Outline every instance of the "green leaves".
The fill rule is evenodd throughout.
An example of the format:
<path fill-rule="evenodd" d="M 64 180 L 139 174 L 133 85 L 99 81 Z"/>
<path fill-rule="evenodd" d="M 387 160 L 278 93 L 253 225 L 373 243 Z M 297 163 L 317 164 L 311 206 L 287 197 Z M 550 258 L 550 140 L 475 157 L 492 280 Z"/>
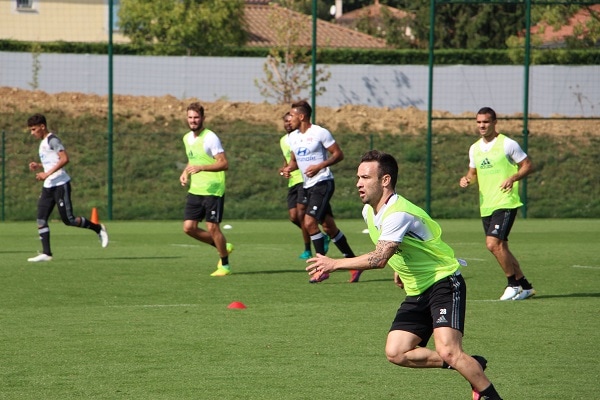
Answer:
<path fill-rule="evenodd" d="M 312 88 L 311 55 L 310 48 L 300 45 L 301 37 L 305 32 L 305 27 L 309 20 L 304 15 L 293 12 L 289 9 L 274 6 L 269 17 L 269 23 L 273 30 L 277 44 L 271 48 L 263 67 L 265 78 L 255 80 L 255 84 L 259 89 L 262 96 L 266 98 L 274 98 L 279 104 L 286 104 L 301 99 L 306 92 Z M 325 92 L 325 88 L 322 84 L 332 76 L 326 67 L 318 67 L 315 75 L 316 83 L 315 92 L 317 96 Z"/>
<path fill-rule="evenodd" d="M 244 7 L 244 0 L 164 0 L 159 2 L 150 0 L 122 0 L 119 12 L 119 21 L 122 32 L 136 45 L 142 45 L 153 44 L 166 54 L 177 53 L 181 48 L 185 48 L 188 55 L 208 55 L 217 54 L 224 46 L 231 45 L 241 46 L 245 40 L 245 35 L 243 19 Z"/>

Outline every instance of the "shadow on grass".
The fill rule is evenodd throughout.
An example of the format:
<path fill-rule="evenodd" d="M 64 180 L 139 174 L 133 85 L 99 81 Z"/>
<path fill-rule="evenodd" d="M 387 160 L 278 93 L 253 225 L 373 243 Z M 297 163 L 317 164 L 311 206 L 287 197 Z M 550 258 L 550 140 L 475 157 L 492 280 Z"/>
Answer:
<path fill-rule="evenodd" d="M 166 256 L 162 257 L 152 256 L 150 257 L 113 257 L 91 258 L 87 258 L 87 260 L 151 260 L 170 259 L 180 259 L 184 257 L 176 256 Z"/>
<path fill-rule="evenodd" d="M 561 298 L 579 298 L 596 297 L 600 297 L 600 293 L 569 293 L 571 294 L 549 295 L 536 295 L 532 298 L 535 299 L 542 299 Z"/>
<path fill-rule="evenodd" d="M 360 277 L 359 281 L 354 283 L 381 283 L 379 282 L 389 283 L 393 286 L 396 286 L 394 282 L 392 277 L 387 277 L 377 276 L 379 272 L 375 272 L 370 273 L 365 271 Z M 345 281 L 335 281 L 327 280 L 322 283 L 331 284 L 346 284 L 351 282 Z M 337 271 L 334 275 L 344 275 L 349 276 L 349 271 Z"/>
<path fill-rule="evenodd" d="M 264 274 L 268 275 L 272 274 L 291 273 L 298 273 L 305 274 L 308 281 L 308 275 L 304 269 L 291 270 L 287 269 L 283 270 L 253 271 L 241 272 L 237 272 L 234 268 L 233 275 L 260 275 Z M 392 278 L 376 279 L 369 279 L 369 277 L 363 275 L 358 283 L 381 282 L 389 282 L 393 283 Z M 344 284 L 349 282 L 339 282 L 325 281 L 322 283 L 333 284 Z M 336 274 L 340 275 L 340 272 L 336 272 Z"/>
<path fill-rule="evenodd" d="M 301 269 L 293 270 L 285 269 L 287 270 L 276 270 L 260 271 L 256 271 L 238 272 L 234 269 L 232 269 L 234 275 L 246 275 L 271 274 L 292 273 L 306 273 L 305 271 Z"/>

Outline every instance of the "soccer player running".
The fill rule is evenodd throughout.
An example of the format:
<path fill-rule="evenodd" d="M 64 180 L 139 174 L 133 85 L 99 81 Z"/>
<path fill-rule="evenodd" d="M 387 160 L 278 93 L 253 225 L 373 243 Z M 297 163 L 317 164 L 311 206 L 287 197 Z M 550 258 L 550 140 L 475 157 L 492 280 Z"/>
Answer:
<path fill-rule="evenodd" d="M 507 286 L 499 300 L 523 300 L 535 295 L 535 291 L 531 284 L 525 277 L 518 261 L 509 249 L 508 242 L 508 237 L 516 217 L 518 208 L 523 205 L 519 197 L 518 182 L 533 172 L 533 166 L 528 156 L 521 148 L 517 142 L 497 132 L 496 127 L 497 120 L 495 111 L 487 106 L 477 111 L 476 120 L 481 138 L 470 147 L 469 154 L 469 169 L 466 175 L 462 177 L 459 182 L 460 187 L 465 188 L 477 182 L 479 187 L 480 207 L 480 212 L 486 237 L 486 247 L 494 256 L 507 277 Z"/>
<path fill-rule="evenodd" d="M 228 256 L 233 250 L 233 245 L 227 242 L 220 228 L 223 214 L 225 186 L 225 172 L 228 168 L 228 161 L 221 143 L 217 135 L 212 131 L 204 127 L 205 114 L 203 106 L 199 103 L 192 103 L 187 108 L 187 121 L 190 131 L 183 137 L 183 141 L 188 159 L 188 163 L 182 172 L 179 179 L 182 186 L 189 186 L 184 214 L 183 231 L 192 238 L 215 247 L 219 254 L 220 258 L 217 264 L 217 269 L 210 275 L 217 277 L 230 275 L 231 271 Z M 207 231 L 199 228 L 199 224 L 205 218 Z"/>
<path fill-rule="evenodd" d="M 36 256 L 28 259 L 29 262 L 45 262 L 53 259 L 50 242 L 50 231 L 48 220 L 55 206 L 58 205 L 58 209 L 61 219 L 65 225 L 93 230 L 98 236 L 102 247 L 107 247 L 109 240 L 107 232 L 104 225 L 95 223 L 81 216 L 75 217 L 71 200 L 71 179 L 64 168 L 69 162 L 69 157 L 61 140 L 53 133 L 49 132 L 45 116 L 41 114 L 36 114 L 28 118 L 27 122 L 31 135 L 40 140 L 39 153 L 41 163 L 33 161 L 29 163 L 29 171 L 37 171 L 42 168 L 44 172 L 37 172 L 35 176 L 36 180 L 44 182 L 37 206 L 37 219 L 38 231 L 42 245 L 42 252 Z"/>
<path fill-rule="evenodd" d="M 289 218 L 292 223 L 300 228 L 302 233 L 304 245 L 304 250 L 298 258 L 306 260 L 312 256 L 311 249 L 311 242 L 310 237 L 303 223 L 306 207 L 306 197 L 304 193 L 302 173 L 298 170 L 294 170 L 289 174 L 288 183 L 288 188 L 287 201 Z M 289 112 L 284 115 L 283 120 L 284 128 L 286 132 L 280 139 L 280 147 L 283 154 L 284 161 L 283 165 L 279 170 L 280 175 L 284 176 L 283 169 L 288 166 L 291 156 L 291 150 L 288 139 L 289 135 L 293 130 L 290 123 L 292 117 Z"/>
<path fill-rule="evenodd" d="M 346 258 L 351 258 L 355 255 L 350 247 L 344 234 L 337 226 L 334 219 L 330 202 L 335 190 L 334 177 L 329 167 L 343 160 L 344 155 L 340 147 L 327 129 L 311 123 L 312 108 L 305 100 L 292 104 L 290 126 L 292 130 L 288 138 L 290 147 L 292 151 L 289 163 L 282 171 L 285 177 L 289 177 L 296 168 L 301 170 L 304 182 L 305 194 L 307 198 L 306 211 L 304 218 L 304 225 L 309 234 L 316 253 L 322 255 L 326 254 L 325 244 L 326 238 L 319 228 L 319 224 Z M 324 273 L 312 276 L 309 283 L 317 283 L 329 278 L 329 274 Z M 362 271 L 356 270 L 350 272 L 350 283 L 358 282 Z"/>
<path fill-rule="evenodd" d="M 383 268 L 387 265 L 394 269 L 394 282 L 406 291 L 406 298 L 401 304 L 388 334 L 385 350 L 388 360 L 397 365 L 410 368 L 440 368 L 457 370 L 471 385 L 474 399 L 501 399 L 495 388 L 483 372 L 488 362 L 484 357 L 467 355 L 462 348 L 466 306 L 466 286 L 453 251 L 441 238 L 441 228 L 427 213 L 395 192 L 399 166 L 393 156 L 373 149 L 363 156 L 357 170 L 357 186 L 359 195 L 364 205 L 363 214 L 371 239 L 376 246 L 375 250 L 355 258 L 333 259 L 320 255 L 306 261 L 311 264 L 306 268 L 310 276 L 342 270 L 362 270 Z M 425 347 L 432 334 L 434 339 L 435 351 Z"/>

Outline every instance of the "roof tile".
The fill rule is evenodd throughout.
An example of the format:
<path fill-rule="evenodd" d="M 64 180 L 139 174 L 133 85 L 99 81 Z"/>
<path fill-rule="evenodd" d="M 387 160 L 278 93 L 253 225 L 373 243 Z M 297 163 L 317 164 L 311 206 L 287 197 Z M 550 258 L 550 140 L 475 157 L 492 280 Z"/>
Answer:
<path fill-rule="evenodd" d="M 312 17 L 277 5 L 264 0 L 246 0 L 245 13 L 245 18 L 248 34 L 247 46 L 254 47 L 270 47 L 277 44 L 277 35 L 271 24 L 272 18 L 281 19 L 293 19 L 300 20 L 305 28 L 299 34 L 298 45 L 308 47 L 312 46 Z M 317 46 L 325 48 L 377 48 L 381 49 L 388 48 L 385 40 L 381 39 L 318 19 L 317 24 Z"/>

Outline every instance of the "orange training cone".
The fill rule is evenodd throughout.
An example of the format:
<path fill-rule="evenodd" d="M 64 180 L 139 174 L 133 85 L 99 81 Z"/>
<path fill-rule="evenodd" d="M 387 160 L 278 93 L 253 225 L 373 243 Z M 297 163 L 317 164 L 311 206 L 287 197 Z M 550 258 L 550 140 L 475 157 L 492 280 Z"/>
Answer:
<path fill-rule="evenodd" d="M 99 220 L 97 208 L 95 206 L 92 210 L 90 221 L 96 224 L 99 224 Z"/>
<path fill-rule="evenodd" d="M 235 302 L 230 303 L 227 308 L 232 309 L 245 309 L 246 307 L 243 303 L 238 301 L 233 301 Z"/>

